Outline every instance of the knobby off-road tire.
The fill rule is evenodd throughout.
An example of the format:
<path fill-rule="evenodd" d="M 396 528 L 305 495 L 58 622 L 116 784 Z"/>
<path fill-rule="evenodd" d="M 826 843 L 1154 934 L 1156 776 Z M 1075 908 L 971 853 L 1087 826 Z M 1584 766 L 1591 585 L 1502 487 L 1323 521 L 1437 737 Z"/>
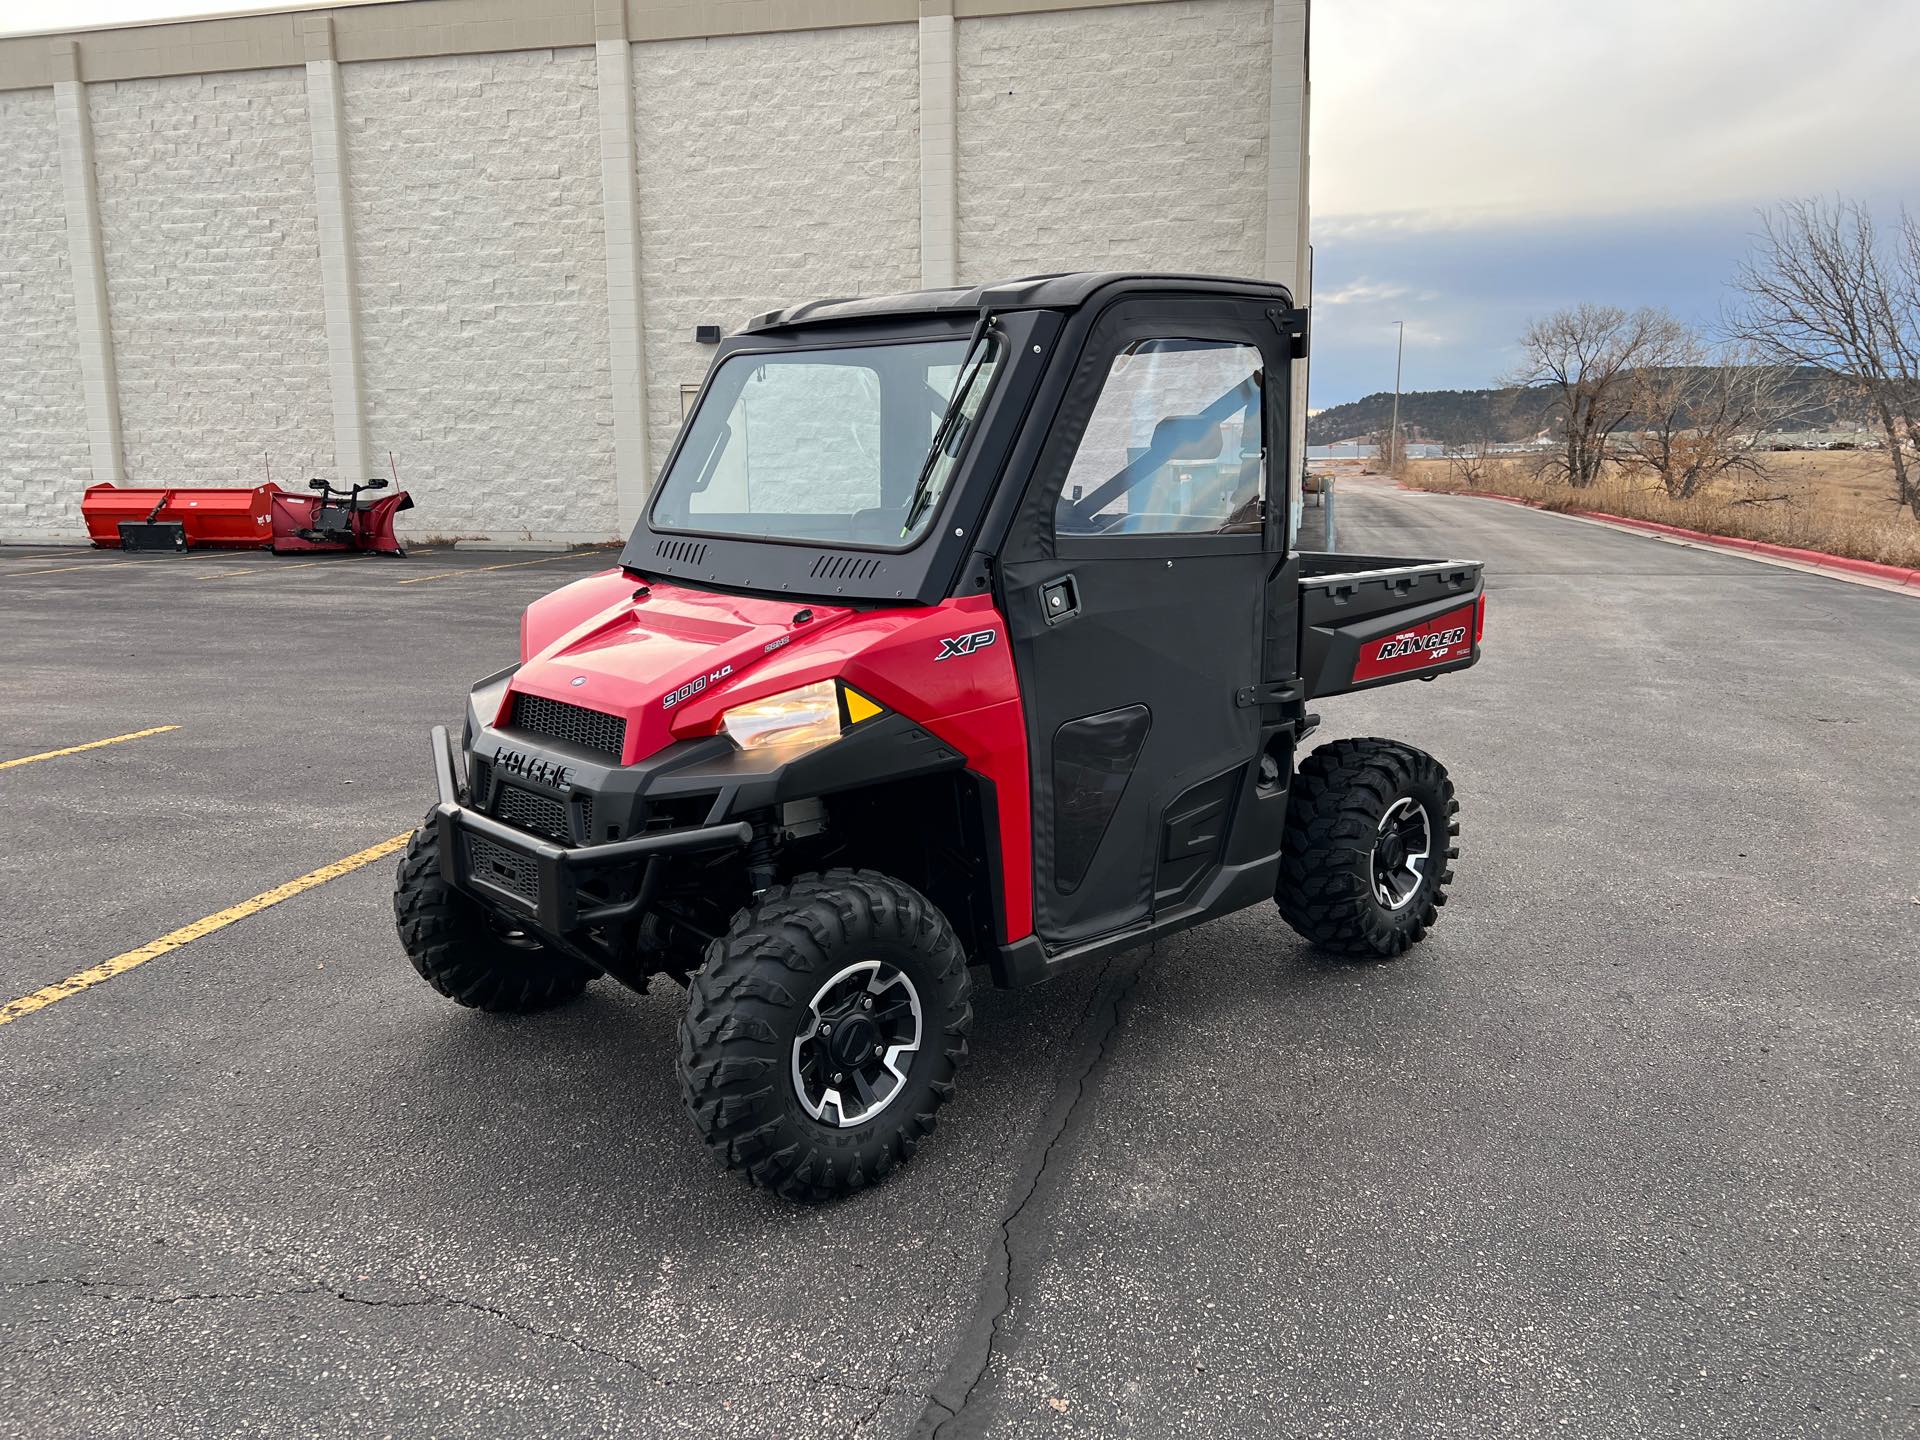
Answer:
<path fill-rule="evenodd" d="M 972 1022 L 971 983 L 965 954 L 949 923 L 932 902 L 909 886 L 875 871 L 836 869 L 771 889 L 735 915 L 727 935 L 710 943 L 702 968 L 691 978 L 678 1067 L 686 1103 L 701 1137 L 726 1166 L 791 1201 L 816 1202 L 850 1193 L 881 1179 L 910 1157 L 935 1125 L 935 1112 L 950 1096 Z M 844 993 L 845 1005 L 872 1018 L 853 1017 L 856 1028 L 892 1015 L 887 1036 L 860 1031 L 863 1040 L 903 1038 L 907 997 L 912 996 L 918 1048 L 896 1058 L 885 1044 L 860 1052 L 877 1058 L 884 1050 L 901 1074 L 879 1076 L 894 1089 L 864 1120 L 852 1075 L 845 1075 L 847 1099 L 837 1111 L 808 1091 L 842 1076 L 813 1078 L 835 1021 L 848 1018 L 836 1002 Z"/>
<path fill-rule="evenodd" d="M 1335 741 L 1316 750 L 1299 766 L 1289 799 L 1281 872 L 1275 898 L 1282 915 L 1296 931 L 1319 948 L 1350 958 L 1390 960 L 1425 936 L 1447 898 L 1459 828 L 1453 786 L 1443 766 L 1425 752 L 1397 742 L 1370 738 Z M 1394 836 L 1412 831 L 1418 846 L 1422 819 L 1428 855 L 1423 865 L 1411 865 L 1393 848 Z"/>
<path fill-rule="evenodd" d="M 394 906 L 398 934 L 409 959 L 420 975 L 441 994 L 465 1006 L 495 1013 L 527 1013 L 548 1009 L 580 994 L 595 973 L 580 962 L 529 940 L 518 939 L 492 919 L 475 900 L 448 885 L 441 874 L 438 829 L 430 824 L 413 832 L 395 875 Z"/>

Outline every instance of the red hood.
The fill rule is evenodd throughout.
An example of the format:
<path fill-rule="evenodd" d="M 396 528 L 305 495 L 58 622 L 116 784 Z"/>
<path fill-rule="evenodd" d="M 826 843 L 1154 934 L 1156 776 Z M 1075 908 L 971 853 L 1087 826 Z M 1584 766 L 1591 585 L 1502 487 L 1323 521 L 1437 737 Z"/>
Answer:
<path fill-rule="evenodd" d="M 625 763 L 633 763 L 667 745 L 678 708 L 698 696 L 735 686 L 770 655 L 822 638 L 853 612 L 845 608 L 719 594 L 650 582 L 644 598 L 634 598 L 640 587 L 634 579 L 614 571 L 569 586 L 528 609 L 522 647 L 533 647 L 512 679 L 510 689 L 626 717 Z M 794 617 L 809 610 L 812 620 L 796 625 Z"/>

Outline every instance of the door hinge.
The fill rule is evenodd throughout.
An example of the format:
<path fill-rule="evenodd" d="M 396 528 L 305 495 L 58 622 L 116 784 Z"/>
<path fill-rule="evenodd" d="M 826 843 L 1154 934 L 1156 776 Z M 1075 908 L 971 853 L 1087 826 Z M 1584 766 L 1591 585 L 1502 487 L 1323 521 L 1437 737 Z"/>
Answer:
<path fill-rule="evenodd" d="M 1303 684 L 1298 678 L 1239 688 L 1235 695 L 1235 704 L 1246 709 L 1270 705 L 1280 705 L 1303 702 L 1305 697 Z"/>
<path fill-rule="evenodd" d="M 1285 308 L 1276 306 L 1268 309 L 1266 313 L 1270 321 L 1289 341 L 1291 358 L 1304 360 L 1309 352 L 1310 329 L 1309 311 L 1304 307 Z"/>

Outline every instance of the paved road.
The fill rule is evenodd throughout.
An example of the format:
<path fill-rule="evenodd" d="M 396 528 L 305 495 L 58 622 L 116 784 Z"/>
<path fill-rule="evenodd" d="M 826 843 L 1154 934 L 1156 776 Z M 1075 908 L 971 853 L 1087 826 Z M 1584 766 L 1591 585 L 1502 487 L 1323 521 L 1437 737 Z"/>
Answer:
<path fill-rule="evenodd" d="M 1043 1436 L 1288 1435 L 1864 1436 L 1920 1434 L 1920 1159 L 1916 1159 L 1920 601 L 1498 505 L 1353 487 L 1341 495 L 1347 549 L 1485 557 L 1492 597 L 1486 662 L 1468 675 L 1326 704 L 1326 734 L 1391 733 L 1432 749 L 1455 770 L 1467 833 L 1454 902 L 1416 956 L 1386 968 L 1320 962 L 1267 912 L 1238 915 L 1033 993 L 986 996 L 960 1095 L 921 1157 L 881 1190 L 824 1211 L 795 1210 L 749 1191 L 705 1160 L 681 1113 L 668 1061 L 680 997 L 610 989 L 544 1018 L 489 1020 L 440 1003 L 400 961 L 385 910 L 389 863 L 359 869 L 0 1029 L 0 1436 L 291 1435 Z M 19 995 L 403 830 L 425 800 L 423 730 L 512 648 L 517 609 L 588 559 L 488 571 L 440 557 L 278 569 L 240 559 L 81 569 L 0 552 L 0 758 L 169 723 L 179 730 L 0 773 L 0 987 Z"/>

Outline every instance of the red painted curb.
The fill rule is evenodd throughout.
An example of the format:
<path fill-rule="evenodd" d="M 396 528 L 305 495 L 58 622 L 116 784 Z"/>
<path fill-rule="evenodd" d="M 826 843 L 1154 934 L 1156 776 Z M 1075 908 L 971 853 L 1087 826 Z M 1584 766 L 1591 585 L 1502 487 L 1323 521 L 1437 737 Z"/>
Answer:
<path fill-rule="evenodd" d="M 1638 530 L 1858 574 L 1904 586 L 1920 588 L 1920 570 L 1795 547 L 1698 531 L 1659 522 L 1595 511 L 1546 512 L 1565 513 Z M 1541 510 L 1538 502 L 1522 497 L 1479 491 L 1421 491 L 1499 500 Z"/>

